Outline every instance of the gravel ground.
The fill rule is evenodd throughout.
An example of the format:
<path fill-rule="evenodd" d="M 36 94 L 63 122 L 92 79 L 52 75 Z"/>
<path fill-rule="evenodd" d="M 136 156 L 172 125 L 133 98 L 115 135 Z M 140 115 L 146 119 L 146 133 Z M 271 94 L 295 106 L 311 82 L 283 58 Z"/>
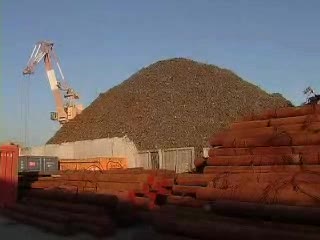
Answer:
<path fill-rule="evenodd" d="M 58 236 L 51 233 L 45 232 L 33 227 L 21 224 L 3 217 L 0 217 L 0 227 L 1 239 L 7 240 L 36 240 L 40 239 L 53 240 L 61 240 L 68 239 L 87 240 L 97 239 L 93 237 L 88 235 L 81 234 L 73 236 L 68 237 Z M 127 240 L 134 239 L 133 237 L 138 234 L 138 235 L 150 234 L 151 230 L 147 227 L 137 227 L 135 228 L 118 230 L 117 234 L 115 236 L 107 238 L 101 238 L 107 240 Z"/>

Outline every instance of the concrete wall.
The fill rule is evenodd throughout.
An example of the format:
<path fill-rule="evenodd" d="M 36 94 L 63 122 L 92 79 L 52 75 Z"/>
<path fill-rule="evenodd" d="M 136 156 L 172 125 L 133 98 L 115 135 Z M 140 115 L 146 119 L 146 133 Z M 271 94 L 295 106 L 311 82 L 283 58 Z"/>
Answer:
<path fill-rule="evenodd" d="M 134 143 L 126 137 L 121 138 L 110 138 L 81 141 L 69 143 L 47 145 L 21 149 L 20 155 L 47 156 L 56 156 L 62 159 L 81 159 L 99 157 L 120 157 L 128 159 L 128 167 L 143 167 L 146 169 L 158 168 L 163 169 L 174 170 L 177 172 L 186 172 L 191 170 L 194 166 L 195 150 L 193 147 L 183 148 L 159 149 L 154 150 L 138 151 Z M 205 155 L 206 155 L 208 149 L 204 149 Z"/>
<path fill-rule="evenodd" d="M 131 140 L 126 137 L 121 138 L 110 138 L 80 141 L 70 143 L 56 144 L 50 144 L 42 146 L 38 146 L 27 148 L 21 149 L 20 155 L 47 156 L 56 156 L 62 159 L 80 159 L 98 157 L 124 157 L 128 159 L 128 167 L 136 167 L 137 163 L 137 159 L 138 151 L 135 145 Z"/>

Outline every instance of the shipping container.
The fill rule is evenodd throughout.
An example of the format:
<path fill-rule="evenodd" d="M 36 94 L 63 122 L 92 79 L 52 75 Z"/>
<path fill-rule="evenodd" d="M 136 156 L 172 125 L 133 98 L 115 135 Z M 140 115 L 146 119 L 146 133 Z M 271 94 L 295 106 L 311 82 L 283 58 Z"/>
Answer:
<path fill-rule="evenodd" d="M 4 146 L 0 146 L 0 207 L 3 207 L 14 204 L 16 202 L 17 192 L 17 188 L 18 176 L 17 172 L 18 160 L 18 147 L 14 145 L 6 145 Z"/>
<path fill-rule="evenodd" d="M 59 169 L 59 159 L 58 157 L 48 156 L 20 156 L 19 159 L 19 172 L 42 172 L 42 173 L 58 171 Z"/>

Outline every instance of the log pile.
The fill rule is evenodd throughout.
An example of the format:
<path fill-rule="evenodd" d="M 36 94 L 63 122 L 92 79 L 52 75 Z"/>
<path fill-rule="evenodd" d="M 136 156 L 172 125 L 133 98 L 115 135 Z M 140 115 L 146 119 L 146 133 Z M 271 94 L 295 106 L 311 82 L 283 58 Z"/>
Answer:
<path fill-rule="evenodd" d="M 295 108 L 290 107 L 274 110 L 270 110 L 260 115 L 248 117 L 241 121 L 232 123 L 228 129 L 213 136 L 210 140 L 209 158 L 195 159 L 195 165 L 199 172 L 195 174 L 180 174 L 176 179 L 176 183 L 173 187 L 173 193 L 177 197 L 170 197 L 168 202 L 181 205 L 200 206 L 207 202 L 218 200 L 229 200 L 245 202 L 292 205 L 292 206 L 320 206 L 320 105 L 309 105 Z"/>
<path fill-rule="evenodd" d="M 74 193 L 68 193 L 60 191 L 46 190 L 32 190 L 18 203 L 12 206 L 7 206 L 7 208 L 2 210 L 1 213 L 14 220 L 43 229 L 56 234 L 63 235 L 71 235 L 80 233 L 88 233 L 97 236 L 112 236 L 115 232 L 116 223 L 113 216 L 117 216 L 118 211 L 115 210 L 112 215 L 110 210 L 116 208 L 118 204 L 118 200 L 115 196 L 109 195 L 103 197 L 103 205 L 102 202 L 102 198 L 94 197 L 87 195 L 77 195 Z"/>
<path fill-rule="evenodd" d="M 26 174 L 20 177 L 19 186 L 22 193 L 28 192 L 31 189 L 42 189 L 46 190 L 55 189 L 62 189 L 66 191 L 77 193 L 111 194 L 120 197 L 125 200 L 138 205 L 142 202 L 146 204 L 145 208 L 151 208 L 155 207 L 155 202 L 158 194 L 169 194 L 173 185 L 174 173 L 173 171 L 163 170 L 146 170 L 139 168 L 134 168 L 132 169 L 117 169 L 106 171 L 61 171 L 57 174 L 53 176 L 45 176 L 39 177 L 38 175 Z"/>
<path fill-rule="evenodd" d="M 172 189 L 173 195 L 167 197 L 165 206 L 155 213 L 153 219 L 154 228 L 161 233 L 190 237 L 196 239 L 228 239 L 319 239 L 320 233 L 319 223 L 320 189 L 320 110 L 319 106 L 306 106 L 297 108 L 286 108 L 267 112 L 258 116 L 250 116 L 243 121 L 234 123 L 225 131 L 214 136 L 210 140 L 209 158 L 198 158 L 193 161 L 198 173 L 187 173 L 177 175 Z"/>
<path fill-rule="evenodd" d="M 19 176 L 19 200 L 17 205 L 9 206 L 1 213 L 18 221 L 27 223 L 58 234 L 67 235 L 75 234 L 79 232 L 89 233 L 96 236 L 109 236 L 115 233 L 117 227 L 127 227 L 144 221 L 146 212 L 151 210 L 156 207 L 157 196 L 170 193 L 174 180 L 174 172 L 166 170 L 146 170 L 139 168 L 132 169 L 122 169 L 103 171 L 60 171 L 53 175 L 45 176 L 34 173 L 24 173 Z"/>
<path fill-rule="evenodd" d="M 124 169 L 104 171 L 60 171 L 57 176 L 41 177 L 28 176 L 20 180 L 20 186 L 22 194 L 20 203 L 7 209 L 14 217 L 54 231 L 66 234 L 79 231 L 86 231 L 98 236 L 112 234 L 116 226 L 129 225 L 138 220 L 151 223 L 157 232 L 156 236 L 152 231 L 149 235 L 135 235 L 134 239 L 154 238 L 185 239 L 209 239 L 213 236 L 217 239 L 319 239 L 320 233 L 319 219 L 320 191 L 320 106 L 305 106 L 296 108 L 285 108 L 267 112 L 257 116 L 250 116 L 243 120 L 232 124 L 229 129 L 214 136 L 210 140 L 211 147 L 208 154 L 209 158 L 195 158 L 196 173 L 185 173 L 176 175 L 171 171 L 162 170 Z M 39 218 L 48 220 L 39 222 Z"/>

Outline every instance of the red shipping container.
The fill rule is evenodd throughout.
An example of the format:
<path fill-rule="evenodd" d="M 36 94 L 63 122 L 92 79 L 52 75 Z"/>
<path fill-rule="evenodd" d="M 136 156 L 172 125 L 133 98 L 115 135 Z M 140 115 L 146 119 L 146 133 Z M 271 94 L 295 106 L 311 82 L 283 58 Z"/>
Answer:
<path fill-rule="evenodd" d="M 4 207 L 8 205 L 14 204 L 16 202 L 17 194 L 18 172 L 18 160 L 19 150 L 17 146 L 11 145 L 6 146 L 0 146 L 0 207 Z"/>

